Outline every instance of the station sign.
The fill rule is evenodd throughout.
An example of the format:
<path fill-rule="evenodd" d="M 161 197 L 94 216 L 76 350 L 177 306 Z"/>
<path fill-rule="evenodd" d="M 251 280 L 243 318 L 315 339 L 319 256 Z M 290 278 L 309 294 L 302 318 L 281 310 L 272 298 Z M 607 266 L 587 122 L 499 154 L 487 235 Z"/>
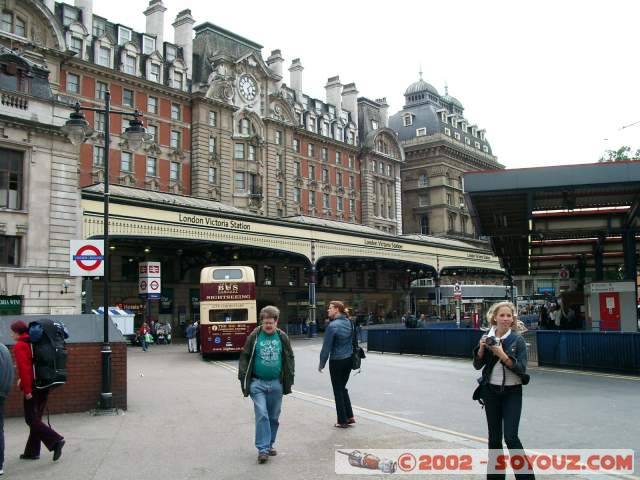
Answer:
<path fill-rule="evenodd" d="M 160 299 L 161 295 L 161 262 L 141 262 L 138 266 L 139 279 L 138 282 L 138 291 L 140 295 L 144 295 L 149 299 Z"/>
<path fill-rule="evenodd" d="M 70 240 L 69 258 L 70 276 L 89 276 L 91 277 L 104 275 L 104 240 Z"/>
<path fill-rule="evenodd" d="M 458 301 L 462 299 L 462 286 L 458 283 L 457 282 L 454 286 L 453 291 L 454 291 L 454 295 L 453 295 L 455 300 Z"/>

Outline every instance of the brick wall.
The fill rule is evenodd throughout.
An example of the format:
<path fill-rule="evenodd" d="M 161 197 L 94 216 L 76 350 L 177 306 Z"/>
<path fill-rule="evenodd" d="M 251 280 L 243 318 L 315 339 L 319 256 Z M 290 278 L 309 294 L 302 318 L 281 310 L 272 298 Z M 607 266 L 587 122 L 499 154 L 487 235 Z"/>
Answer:
<path fill-rule="evenodd" d="M 74 343 L 67 344 L 68 358 L 68 376 L 66 384 L 51 391 L 48 404 L 50 414 L 88 411 L 96 407 L 100 397 L 101 385 L 101 343 Z M 127 409 L 127 383 L 126 379 L 127 363 L 127 356 L 126 343 L 112 343 L 112 382 L 113 406 L 122 409 Z M 14 386 L 5 404 L 5 413 L 6 417 L 23 415 L 22 393 Z M 11 351 L 13 355 L 13 347 L 9 347 Z"/>

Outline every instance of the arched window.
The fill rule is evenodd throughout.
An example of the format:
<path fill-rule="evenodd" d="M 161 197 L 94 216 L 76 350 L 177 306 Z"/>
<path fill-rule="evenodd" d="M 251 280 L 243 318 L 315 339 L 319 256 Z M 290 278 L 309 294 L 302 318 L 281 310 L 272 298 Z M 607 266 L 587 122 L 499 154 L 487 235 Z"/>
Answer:
<path fill-rule="evenodd" d="M 430 233 L 429 230 L 429 218 L 427 215 L 423 215 L 420 219 L 420 230 L 421 234 L 427 235 Z"/>
<path fill-rule="evenodd" d="M 240 134 L 245 135 L 250 135 L 251 130 L 250 123 L 248 119 L 241 119 L 239 124 L 239 128 Z"/>
<path fill-rule="evenodd" d="M 451 232 L 455 231 L 455 215 L 453 214 L 449 214 L 448 217 L 448 230 Z"/>

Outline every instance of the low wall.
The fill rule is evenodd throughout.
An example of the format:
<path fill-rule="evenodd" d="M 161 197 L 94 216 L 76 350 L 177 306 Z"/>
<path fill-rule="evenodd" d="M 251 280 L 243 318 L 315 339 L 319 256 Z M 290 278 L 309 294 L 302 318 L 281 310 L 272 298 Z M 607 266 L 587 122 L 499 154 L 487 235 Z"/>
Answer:
<path fill-rule="evenodd" d="M 102 358 L 101 351 L 103 336 L 103 318 L 95 315 L 27 316 L 0 316 L 0 341 L 7 345 L 13 356 L 13 346 L 14 342 L 9 333 L 11 323 L 17 319 L 29 322 L 39 318 L 46 318 L 62 321 L 68 329 L 70 335 L 66 343 L 68 355 L 67 368 L 67 383 L 50 391 L 48 406 L 50 414 L 88 411 L 97 407 L 100 396 L 102 381 Z M 127 409 L 127 345 L 122 335 L 111 322 L 109 329 L 109 336 L 112 353 L 112 383 L 113 407 L 123 409 Z M 22 393 L 14 386 L 5 404 L 5 416 L 23 416 Z"/>
<path fill-rule="evenodd" d="M 50 392 L 48 406 L 51 414 L 87 411 L 97 408 L 97 403 L 100 397 L 102 360 L 101 353 L 102 343 L 67 344 L 68 360 L 67 381 L 65 385 L 55 388 Z M 127 409 L 127 384 L 126 380 L 127 362 L 127 348 L 125 343 L 113 343 L 112 348 L 112 384 L 113 404 L 114 408 Z M 15 385 L 5 403 L 5 416 L 23 416 L 23 394 Z M 13 356 L 13 347 L 9 348 Z"/>

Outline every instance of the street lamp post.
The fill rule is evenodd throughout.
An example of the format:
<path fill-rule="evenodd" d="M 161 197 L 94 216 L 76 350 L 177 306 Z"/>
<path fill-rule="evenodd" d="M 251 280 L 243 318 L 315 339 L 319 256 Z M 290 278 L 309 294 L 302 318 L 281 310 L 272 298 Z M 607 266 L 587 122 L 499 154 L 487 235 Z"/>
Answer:
<path fill-rule="evenodd" d="M 104 184 L 103 231 L 104 243 L 103 310 L 103 343 L 101 351 L 102 361 L 102 381 L 99 408 L 103 410 L 112 410 L 112 388 L 111 349 L 109 341 L 109 277 L 110 273 L 109 244 L 109 156 L 110 134 L 110 115 L 114 114 L 133 117 L 123 134 L 130 148 L 135 151 L 146 141 L 150 138 L 139 118 L 143 115 L 137 110 L 132 113 L 110 110 L 110 93 L 107 89 L 104 96 L 104 108 L 81 107 L 77 102 L 74 111 L 70 114 L 70 118 L 61 129 L 73 145 L 80 145 L 93 134 L 93 130 L 84 117 L 83 110 L 104 114 Z"/>

